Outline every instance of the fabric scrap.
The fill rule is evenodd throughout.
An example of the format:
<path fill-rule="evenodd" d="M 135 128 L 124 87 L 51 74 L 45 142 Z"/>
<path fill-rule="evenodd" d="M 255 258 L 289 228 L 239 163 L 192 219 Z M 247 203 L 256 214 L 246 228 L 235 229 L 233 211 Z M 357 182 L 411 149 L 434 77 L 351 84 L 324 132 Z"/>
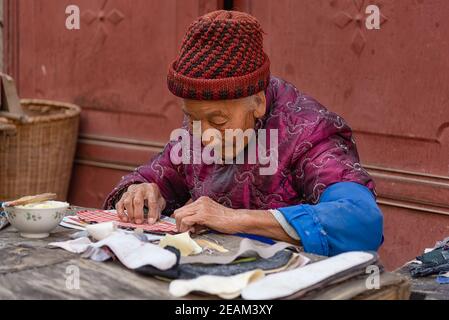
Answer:
<path fill-rule="evenodd" d="M 421 264 L 413 263 L 409 265 L 409 271 L 412 277 L 421 277 L 440 273 L 449 271 L 449 246 L 447 242 L 443 241 L 444 242 L 437 243 L 436 247 L 431 251 L 423 254 L 415 259 L 421 262 Z"/>
<path fill-rule="evenodd" d="M 117 222 L 113 221 L 108 222 L 100 223 L 99 223 L 86 226 L 86 230 L 91 237 L 96 240 L 99 241 L 104 239 L 111 235 L 111 234 L 117 230 Z"/>
<path fill-rule="evenodd" d="M 207 255 L 203 254 L 194 256 L 181 257 L 181 264 L 190 263 L 217 264 L 228 264 L 240 257 L 251 257 L 258 256 L 262 258 L 269 258 L 273 256 L 278 252 L 285 249 L 290 247 L 294 247 L 293 245 L 283 242 L 278 242 L 273 245 L 269 246 L 264 245 L 260 245 L 253 241 L 245 238 L 240 242 L 239 249 L 236 253 L 222 254 Z"/>
<path fill-rule="evenodd" d="M 445 277 L 449 278 L 449 272 L 442 272 L 444 273 L 440 273 L 439 276 L 444 277 Z"/>
<path fill-rule="evenodd" d="M 242 294 L 243 298 L 249 300 L 262 300 L 277 299 L 289 296 L 313 286 L 330 278 L 335 277 L 350 269 L 371 264 L 377 260 L 377 255 L 366 252 L 360 252 L 355 251 L 345 253 L 307 265 L 301 268 L 291 270 L 270 275 L 263 279 L 243 289 Z"/>
<path fill-rule="evenodd" d="M 126 229 L 138 229 L 140 228 L 147 232 L 160 233 L 177 233 L 176 225 L 175 221 L 171 218 L 165 217 L 161 217 L 161 220 L 153 224 L 149 224 L 146 222 L 143 224 L 126 223 L 121 221 L 118 217 L 116 210 L 87 210 L 76 212 L 79 219 L 85 222 L 92 223 L 100 223 L 104 222 L 117 221 L 118 227 Z"/>
<path fill-rule="evenodd" d="M 439 276 L 436 278 L 436 282 L 439 284 L 449 284 L 449 277 L 443 276 L 439 275 L 441 276 Z"/>
<path fill-rule="evenodd" d="M 194 254 L 198 254 L 202 252 L 202 248 L 191 238 L 189 232 L 185 232 L 180 234 L 174 235 L 167 234 L 165 237 L 160 240 L 159 245 L 162 248 L 169 246 L 177 248 L 180 252 L 182 256 L 188 256 Z"/>
<path fill-rule="evenodd" d="M 94 261 L 99 262 L 103 262 L 108 260 L 114 257 L 114 255 L 109 249 L 105 247 L 101 248 L 89 246 L 85 252 L 82 255 L 83 258 L 89 258 Z"/>
<path fill-rule="evenodd" d="M 227 276 L 231 276 L 257 269 L 263 270 L 265 274 L 269 274 L 273 272 L 278 272 L 287 269 L 290 264 L 294 264 L 298 258 L 297 255 L 292 252 L 287 250 L 283 250 L 276 253 L 274 256 L 267 259 L 258 257 L 253 261 L 225 264 L 181 264 L 179 276 L 180 279 L 191 279 L 199 276 L 206 275 Z"/>
<path fill-rule="evenodd" d="M 111 235 L 105 239 L 91 245 L 93 247 L 99 248 L 104 247 L 109 247 L 116 257 L 129 269 L 135 269 L 145 265 L 151 265 L 161 270 L 165 270 L 169 269 L 175 265 L 177 261 L 177 258 L 175 254 L 156 245 L 147 242 L 143 242 L 136 238 L 134 235 L 116 231 Z"/>
<path fill-rule="evenodd" d="M 198 291 L 218 296 L 224 299 L 232 299 L 238 297 L 242 289 L 246 287 L 249 284 L 257 281 L 264 277 L 264 272 L 259 269 L 228 277 L 224 276 L 217 276 L 209 275 L 201 276 L 195 279 L 189 280 L 175 280 L 170 283 L 169 290 L 170 294 L 176 297 L 183 297 L 191 292 Z"/>
<path fill-rule="evenodd" d="M 72 234 L 69 235 L 70 239 L 76 239 L 84 237 L 89 237 L 89 235 L 87 231 L 86 230 L 82 230 L 77 232 L 76 232 Z"/>
<path fill-rule="evenodd" d="M 309 259 L 299 254 L 286 250 L 277 252 L 273 257 L 266 259 L 258 257 L 251 261 L 234 262 L 230 264 L 179 264 L 167 270 L 162 271 L 150 266 L 143 266 L 134 270 L 138 273 L 149 276 L 158 276 L 167 279 L 193 279 L 205 275 L 230 276 L 258 269 L 263 270 L 265 274 L 273 273 L 300 267 L 308 263 Z M 179 251 L 177 249 L 170 247 L 165 248 L 172 251 L 180 257 Z"/>
<path fill-rule="evenodd" d="M 53 242 L 48 244 L 48 246 L 61 248 L 67 251 L 74 253 L 82 253 L 86 251 L 87 249 L 92 243 L 90 239 L 86 237 L 81 237 L 76 239 L 60 242 Z"/>
<path fill-rule="evenodd" d="M 426 276 L 438 274 L 442 272 L 448 272 L 449 270 L 449 263 L 445 264 L 435 265 L 417 264 L 411 263 L 413 264 L 408 265 L 409 271 L 412 277 L 416 278 L 417 277 L 424 277 Z"/>
<path fill-rule="evenodd" d="M 449 247 L 449 237 L 446 238 L 441 241 L 437 241 L 433 249 L 437 249 L 447 247 Z"/>
<path fill-rule="evenodd" d="M 221 245 L 217 244 L 205 239 L 197 239 L 194 241 L 204 249 L 202 250 L 208 250 L 206 249 L 214 250 L 221 253 L 226 253 L 230 251 Z"/>

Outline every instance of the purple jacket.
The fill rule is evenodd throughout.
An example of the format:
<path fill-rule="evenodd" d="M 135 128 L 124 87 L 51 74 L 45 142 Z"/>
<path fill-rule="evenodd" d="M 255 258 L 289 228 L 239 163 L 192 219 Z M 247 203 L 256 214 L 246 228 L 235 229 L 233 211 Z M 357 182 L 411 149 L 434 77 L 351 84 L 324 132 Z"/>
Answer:
<path fill-rule="evenodd" d="M 170 214 L 176 209 L 182 206 L 190 199 L 195 200 L 202 196 L 207 196 L 219 203 L 231 208 L 264 209 L 276 209 L 305 203 L 314 204 L 319 202 L 321 194 L 328 186 L 340 182 L 354 182 L 365 186 L 374 193 L 374 184 L 372 179 L 359 163 L 359 158 L 350 128 L 341 117 L 329 111 L 314 99 L 298 91 L 292 84 L 273 76 L 266 90 L 267 111 L 264 117 L 258 121 L 257 128 L 278 129 L 279 145 L 279 161 L 277 173 L 265 176 L 259 174 L 259 166 L 255 164 L 223 165 L 189 164 L 173 165 L 170 159 L 170 151 L 176 141 L 169 142 L 161 153 L 145 165 L 139 167 L 133 172 L 125 176 L 107 198 L 104 204 L 105 209 L 113 208 L 123 192 L 131 184 L 146 182 L 153 182 L 157 184 L 167 204 L 164 214 Z"/>

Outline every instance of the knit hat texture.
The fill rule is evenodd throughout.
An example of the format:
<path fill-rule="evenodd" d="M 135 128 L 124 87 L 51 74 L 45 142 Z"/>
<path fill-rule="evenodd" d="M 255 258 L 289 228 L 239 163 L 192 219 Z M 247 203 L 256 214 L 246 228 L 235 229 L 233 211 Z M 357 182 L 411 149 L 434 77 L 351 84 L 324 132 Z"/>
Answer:
<path fill-rule="evenodd" d="M 269 83 L 270 71 L 270 61 L 263 49 L 263 30 L 255 17 L 243 12 L 219 10 L 207 14 L 199 18 L 191 24 L 185 36 L 177 59 L 170 65 L 167 80 L 169 90 L 175 95 L 186 99 L 205 100 L 213 100 L 236 99 L 249 96 L 266 89 Z"/>

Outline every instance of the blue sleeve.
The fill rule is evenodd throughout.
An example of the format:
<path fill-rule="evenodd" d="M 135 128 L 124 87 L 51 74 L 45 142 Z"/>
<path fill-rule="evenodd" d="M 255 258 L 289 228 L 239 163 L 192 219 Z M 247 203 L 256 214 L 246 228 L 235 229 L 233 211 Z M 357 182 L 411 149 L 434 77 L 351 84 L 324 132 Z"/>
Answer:
<path fill-rule="evenodd" d="M 383 216 L 371 191 L 365 186 L 352 182 L 340 182 L 330 186 L 322 193 L 319 203 L 315 205 L 306 204 L 282 208 L 278 209 L 297 232 L 306 252 L 327 256 L 331 256 L 348 251 L 377 251 L 383 241 Z"/>

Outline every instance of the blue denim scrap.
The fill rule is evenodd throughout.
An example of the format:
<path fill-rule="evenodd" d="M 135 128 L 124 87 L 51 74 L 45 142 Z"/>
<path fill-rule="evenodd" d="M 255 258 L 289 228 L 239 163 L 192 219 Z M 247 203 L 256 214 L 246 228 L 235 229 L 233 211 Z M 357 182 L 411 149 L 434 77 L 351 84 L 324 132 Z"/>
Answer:
<path fill-rule="evenodd" d="M 436 278 L 436 282 L 440 284 L 449 284 L 449 274 L 448 276 L 444 275 L 440 275 Z M 445 274 L 447 274 L 446 272 Z"/>

